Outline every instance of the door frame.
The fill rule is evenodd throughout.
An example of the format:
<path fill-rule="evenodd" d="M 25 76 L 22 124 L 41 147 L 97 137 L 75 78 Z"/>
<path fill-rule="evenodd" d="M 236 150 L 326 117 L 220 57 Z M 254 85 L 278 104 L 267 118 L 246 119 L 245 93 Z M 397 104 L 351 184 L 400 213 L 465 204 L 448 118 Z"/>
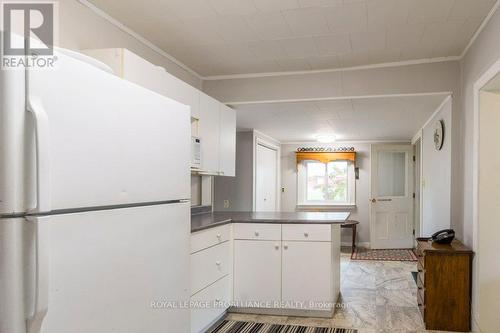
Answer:
<path fill-rule="evenodd" d="M 375 222 L 375 218 L 373 215 L 373 209 L 371 200 L 375 197 L 373 191 L 373 176 L 373 168 L 372 170 L 373 162 L 373 153 L 375 146 L 380 145 L 391 146 L 390 144 L 379 143 L 381 144 L 370 144 L 370 171 L 369 194 L 369 207 L 370 229 L 370 247 L 374 249 L 373 245 L 376 244 L 375 237 L 375 228 L 374 226 Z M 407 180 L 406 186 L 408 193 L 411 198 L 412 192 L 411 187 L 413 184 L 414 180 L 412 179 L 414 176 L 413 172 L 410 172 L 411 167 L 410 167 L 413 162 L 412 157 L 412 153 L 408 158 L 408 162 L 406 172 L 407 176 L 412 178 Z M 413 146 L 410 143 L 406 144 L 402 143 L 392 145 L 396 148 L 407 147 L 411 147 L 413 150 Z M 414 213 L 410 212 L 409 216 L 412 220 L 410 225 L 414 226 Z M 414 200 L 412 200 L 411 208 L 413 211 Z"/>
<path fill-rule="evenodd" d="M 253 183 L 252 210 L 256 212 L 256 199 L 257 195 L 256 191 L 257 185 L 257 151 L 258 145 L 260 145 L 270 149 L 276 151 L 276 190 L 275 211 L 279 211 L 281 206 L 280 194 L 281 174 L 281 150 L 279 144 L 272 140 L 266 138 L 258 132 L 254 131 L 253 157 Z"/>
<path fill-rule="evenodd" d="M 500 59 L 499 59 L 489 67 L 479 78 L 473 85 L 473 132 L 472 163 L 472 248 L 475 254 L 475 260 L 473 260 L 473 273 L 472 296 L 472 328 L 478 328 L 475 311 L 477 308 L 479 300 L 478 297 L 476 284 L 478 280 L 479 262 L 477 259 L 480 254 L 479 251 L 479 171 L 480 157 L 479 153 L 480 145 L 480 93 L 487 83 L 498 75 L 500 75 Z"/>

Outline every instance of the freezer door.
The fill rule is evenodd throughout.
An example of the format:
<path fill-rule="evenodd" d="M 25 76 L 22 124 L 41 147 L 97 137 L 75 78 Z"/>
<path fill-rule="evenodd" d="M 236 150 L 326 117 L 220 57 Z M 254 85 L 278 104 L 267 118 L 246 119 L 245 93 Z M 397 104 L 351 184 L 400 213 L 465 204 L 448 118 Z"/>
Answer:
<path fill-rule="evenodd" d="M 27 108 L 33 118 L 35 138 L 33 143 L 36 159 L 36 205 L 33 210 L 39 212 L 55 210 L 186 199 L 190 197 L 190 116 L 189 107 L 126 81 L 84 62 L 58 52 L 57 69 L 30 71 L 28 78 L 29 90 Z"/>
<path fill-rule="evenodd" d="M 29 222 L 38 233 L 36 238 L 39 245 L 34 254 L 37 274 L 33 274 L 32 288 L 30 309 L 35 309 L 28 320 L 28 333 L 102 333 L 117 332 L 124 333 L 189 332 L 190 323 L 189 310 L 186 306 L 189 299 L 189 251 L 190 221 L 189 204 L 173 204 L 40 217 Z"/>

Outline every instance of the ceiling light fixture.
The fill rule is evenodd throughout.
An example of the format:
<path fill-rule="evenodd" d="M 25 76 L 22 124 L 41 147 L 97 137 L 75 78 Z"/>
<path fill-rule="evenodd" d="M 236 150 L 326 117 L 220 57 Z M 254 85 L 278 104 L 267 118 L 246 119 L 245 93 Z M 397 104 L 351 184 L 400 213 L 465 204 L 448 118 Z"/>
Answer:
<path fill-rule="evenodd" d="M 317 136 L 317 141 L 321 143 L 331 143 L 335 142 L 336 138 L 336 136 L 332 134 L 322 134 Z"/>

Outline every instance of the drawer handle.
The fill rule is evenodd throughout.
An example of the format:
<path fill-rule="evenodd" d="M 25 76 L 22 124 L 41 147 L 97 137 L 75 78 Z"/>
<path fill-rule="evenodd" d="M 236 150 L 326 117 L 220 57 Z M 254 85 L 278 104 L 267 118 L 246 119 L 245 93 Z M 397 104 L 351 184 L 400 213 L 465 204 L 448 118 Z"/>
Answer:
<path fill-rule="evenodd" d="M 418 287 L 418 290 L 422 290 L 423 288 L 422 287 Z"/>
<path fill-rule="evenodd" d="M 419 269 L 418 270 L 419 273 L 423 273 L 423 270 Z"/>
<path fill-rule="evenodd" d="M 216 265 L 219 266 L 221 266 L 221 262 L 220 261 L 216 261 Z"/>
<path fill-rule="evenodd" d="M 284 244 L 284 249 L 287 250 L 288 248 L 288 244 Z"/>
<path fill-rule="evenodd" d="M 257 229 L 255 232 L 255 236 L 259 237 L 257 236 L 259 236 L 259 232 Z"/>
<path fill-rule="evenodd" d="M 307 237 L 309 236 L 309 233 L 308 232 L 304 232 L 304 236 Z"/>
<path fill-rule="evenodd" d="M 279 244 L 275 244 L 275 249 L 278 250 L 279 250 L 280 247 Z"/>
<path fill-rule="evenodd" d="M 418 302 L 418 306 L 420 307 L 424 304 L 419 303 Z"/>
<path fill-rule="evenodd" d="M 222 301 L 220 300 L 222 299 L 219 298 L 215 299 L 216 304 L 217 303 L 220 303 Z"/>
<path fill-rule="evenodd" d="M 217 234 L 216 236 L 219 241 L 221 240 L 221 234 Z"/>

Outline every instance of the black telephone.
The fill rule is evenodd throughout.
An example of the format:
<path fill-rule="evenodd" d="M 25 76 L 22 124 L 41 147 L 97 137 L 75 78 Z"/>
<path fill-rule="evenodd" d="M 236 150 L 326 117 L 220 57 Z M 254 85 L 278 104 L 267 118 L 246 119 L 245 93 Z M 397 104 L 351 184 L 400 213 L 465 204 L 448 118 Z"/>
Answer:
<path fill-rule="evenodd" d="M 455 236 L 455 231 L 452 229 L 445 229 L 434 233 L 431 237 L 432 241 L 437 243 L 440 244 L 450 244 L 453 240 Z"/>

